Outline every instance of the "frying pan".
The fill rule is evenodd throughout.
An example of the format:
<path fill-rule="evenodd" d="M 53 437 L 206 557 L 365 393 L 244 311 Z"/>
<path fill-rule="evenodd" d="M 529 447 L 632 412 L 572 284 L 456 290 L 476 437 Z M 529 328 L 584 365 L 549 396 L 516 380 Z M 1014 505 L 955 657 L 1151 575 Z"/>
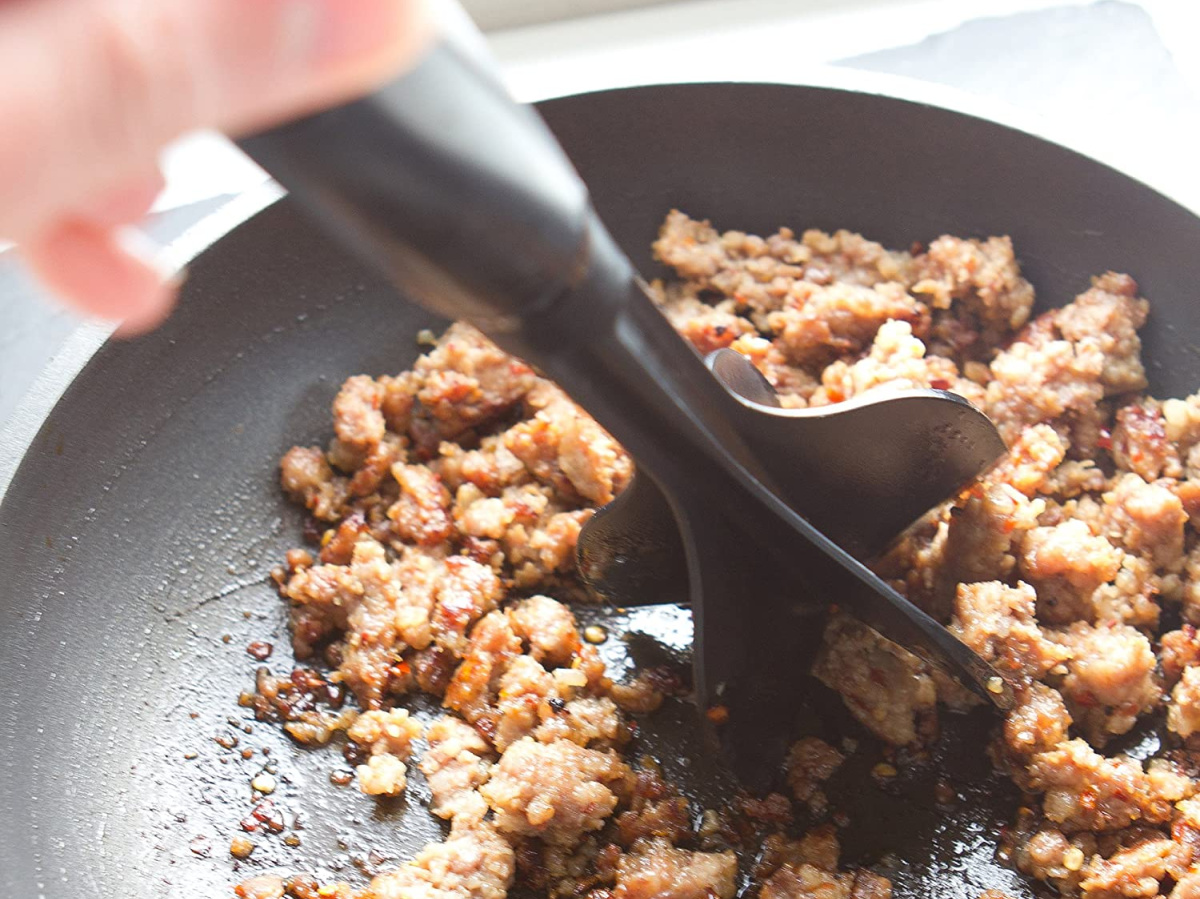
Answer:
<path fill-rule="evenodd" d="M 160 331 L 134 342 L 105 344 L 75 379 L 33 439 L 0 504 L 0 893 L 6 897 L 216 897 L 253 872 L 311 870 L 355 880 L 364 871 L 409 855 L 441 832 L 420 807 L 425 787 L 416 777 L 407 797 L 381 805 L 327 780 L 342 761 L 334 749 L 303 751 L 235 704 L 259 663 L 244 651 L 250 640 L 272 641 L 271 668 L 290 669 L 285 610 L 266 574 L 301 537 L 301 516 L 281 499 L 275 460 L 292 443 L 318 443 L 329 437 L 329 402 L 346 375 L 401 371 L 417 356 L 416 332 L 441 324 L 416 307 L 399 304 L 379 279 L 320 238 L 284 198 L 231 231 L 194 259 L 178 313 Z M 546 101 L 542 111 L 580 170 L 613 234 L 646 274 L 655 274 L 648 248 L 663 214 L 673 205 L 731 228 L 762 232 L 781 226 L 855 229 L 892 247 L 940 235 L 1010 234 L 1043 306 L 1067 303 L 1095 273 L 1111 268 L 1132 273 L 1154 305 L 1144 336 L 1153 393 L 1184 396 L 1200 383 L 1200 306 L 1192 302 L 1200 276 L 1200 219 L 1155 191 L 1093 160 L 1018 130 L 929 105 L 829 88 L 720 83 L 639 87 Z M 865 737 L 830 791 L 847 815 L 844 861 L 874 865 L 894 878 L 897 896 L 971 897 L 989 886 L 1028 896 L 1019 878 L 992 860 L 994 833 L 1015 807 L 1011 790 L 988 774 L 983 748 L 991 721 L 985 716 L 950 719 L 936 755 L 882 786 L 867 774 L 880 752 Z M 707 804 L 731 789 L 695 738 L 687 709 L 678 703 L 645 722 L 640 740 Z M 599 614 L 614 630 L 604 649 L 619 676 L 627 660 L 680 662 L 689 627 L 685 612 L 651 609 Z M 274 797 L 301 845 L 265 838 L 245 863 L 231 860 L 228 841 L 251 806 L 250 779 L 269 762 L 280 785 Z M 829 695 L 813 685 L 805 718 L 779 727 L 855 733 Z M 937 808 L 930 797 L 934 776 L 946 779 L 958 798 Z"/>

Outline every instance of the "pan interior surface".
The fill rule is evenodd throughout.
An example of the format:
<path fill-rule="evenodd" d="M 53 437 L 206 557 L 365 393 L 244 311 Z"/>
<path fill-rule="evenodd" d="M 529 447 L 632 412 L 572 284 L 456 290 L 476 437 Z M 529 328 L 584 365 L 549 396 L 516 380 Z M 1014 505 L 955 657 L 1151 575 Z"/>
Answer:
<path fill-rule="evenodd" d="M 413 362 L 418 330 L 443 324 L 397 298 L 383 282 L 321 238 L 285 199 L 231 233 L 194 262 L 178 314 L 153 336 L 103 348 L 68 390 L 37 436 L 0 506 L 0 709 L 0 893 L 22 897 L 224 896 L 231 884 L 259 870 L 343 868 L 339 876 L 409 855 L 440 832 L 420 806 L 420 784 L 403 800 L 381 805 L 326 780 L 339 759 L 295 748 L 273 727 L 250 723 L 235 701 L 259 665 L 243 649 L 253 639 L 275 644 L 271 667 L 282 670 L 290 658 L 283 607 L 267 573 L 300 538 L 301 519 L 278 492 L 276 461 L 286 447 L 327 440 L 329 401 L 349 374 L 397 372 Z M 1106 268 L 1132 273 L 1154 306 L 1143 336 L 1154 395 L 1186 395 L 1200 385 L 1200 305 L 1192 301 L 1200 276 L 1200 220 L 1151 190 L 1093 161 L 1031 136 L 959 114 L 884 97 L 817 88 L 718 84 L 636 88 L 548 101 L 541 109 L 576 163 L 616 238 L 647 275 L 657 274 L 648 250 L 663 215 L 674 206 L 727 227 L 767 233 L 782 225 L 856 230 L 891 247 L 948 234 L 1010 234 L 1042 307 L 1065 303 Z M 839 793 L 852 794 L 846 860 L 884 865 L 900 896 L 975 896 L 988 886 L 1021 892 L 1019 879 L 991 861 L 990 838 L 1013 801 L 981 763 L 989 721 L 958 720 L 936 763 L 958 780 L 968 812 L 948 818 L 898 787 L 884 792 L 851 767 Z M 250 806 L 249 778 L 269 763 L 275 770 L 280 804 L 296 802 L 305 824 L 299 848 L 265 848 L 235 873 L 228 843 Z M 618 621 L 639 636 L 625 644 L 633 652 L 677 654 L 684 621 Z M 644 739 L 684 775 L 705 763 L 679 750 L 689 723 L 681 713 Z"/>

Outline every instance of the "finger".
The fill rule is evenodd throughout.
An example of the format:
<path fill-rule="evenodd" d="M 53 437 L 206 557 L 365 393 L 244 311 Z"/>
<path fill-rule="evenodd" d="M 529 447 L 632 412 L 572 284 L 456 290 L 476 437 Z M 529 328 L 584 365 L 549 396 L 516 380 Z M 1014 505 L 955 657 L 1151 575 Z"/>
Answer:
<path fill-rule="evenodd" d="M 365 92 L 418 55 L 430 33 L 420 0 L 42 0 L 0 5 L 0 53 L 6 76 L 0 80 L 0 105 L 6 120 L 0 132 L 0 235 L 25 240 L 68 208 L 117 186 L 151 166 L 159 149 L 179 134 L 201 126 L 241 132 Z"/>
<path fill-rule="evenodd" d="M 178 287 L 178 279 L 169 277 L 148 258 L 149 254 L 131 236 L 134 232 L 106 228 L 87 221 L 70 221 L 59 225 L 21 246 L 20 250 L 34 273 L 49 288 L 80 312 L 113 320 L 125 319 L 121 333 L 139 333 L 151 329 L 165 319 L 173 305 Z"/>
<path fill-rule="evenodd" d="M 164 178 L 156 168 L 145 174 L 134 177 L 116 188 L 100 194 L 97 198 L 81 205 L 73 217 L 83 218 L 97 225 L 113 228 L 134 223 L 144 218 L 165 186 Z"/>

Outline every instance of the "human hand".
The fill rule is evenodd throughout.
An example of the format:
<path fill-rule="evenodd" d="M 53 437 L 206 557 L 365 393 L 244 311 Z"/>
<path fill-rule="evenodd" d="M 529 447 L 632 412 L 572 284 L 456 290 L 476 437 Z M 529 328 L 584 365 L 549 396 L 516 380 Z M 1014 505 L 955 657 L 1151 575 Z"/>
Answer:
<path fill-rule="evenodd" d="M 240 134 L 365 93 L 415 60 L 432 30 L 422 0 L 16 0 L 0 5 L 0 177 L 0 238 L 13 239 L 35 273 L 68 303 L 85 313 L 123 321 L 122 332 L 137 333 L 153 328 L 169 313 L 177 286 L 140 250 L 132 224 L 145 215 L 163 184 L 156 165 L 158 152 L 175 137 L 199 127 Z"/>

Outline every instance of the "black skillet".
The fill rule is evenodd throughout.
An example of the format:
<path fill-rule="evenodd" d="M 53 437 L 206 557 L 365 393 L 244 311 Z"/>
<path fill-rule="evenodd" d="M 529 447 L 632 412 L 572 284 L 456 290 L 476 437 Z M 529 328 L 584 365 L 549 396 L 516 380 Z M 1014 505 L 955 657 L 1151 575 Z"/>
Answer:
<path fill-rule="evenodd" d="M 288 446 L 328 437 L 328 401 L 349 373 L 400 371 L 416 356 L 416 331 L 440 324 L 414 307 L 397 307 L 386 285 L 317 236 L 283 200 L 219 240 L 193 263 L 181 311 L 158 333 L 133 343 L 106 345 L 76 379 L 36 436 L 0 507 L 0 897 L 227 897 L 229 884 L 259 871 L 319 869 L 339 857 L 347 880 L 360 876 L 353 866 L 406 856 L 439 832 L 419 808 L 420 783 L 405 802 L 383 808 L 326 779 L 339 760 L 335 751 L 305 752 L 263 725 L 243 733 L 246 715 L 234 702 L 258 665 L 243 649 L 253 639 L 273 640 L 272 668 L 289 666 L 283 607 L 265 581 L 266 572 L 300 537 L 300 519 L 276 490 L 276 458 Z M 1181 396 L 1200 384 L 1200 308 L 1192 300 L 1200 275 L 1200 220 L 1143 185 L 1086 158 L 1026 134 L 964 115 L 885 97 L 792 86 L 716 84 L 645 87 L 548 101 L 540 107 L 588 184 L 600 214 L 642 272 L 654 272 L 647 250 L 663 213 L 673 205 L 732 227 L 762 232 L 784 225 L 855 229 L 894 247 L 944 234 L 1011 234 L 1043 306 L 1067 302 L 1096 273 L 1109 268 L 1132 272 L 1155 307 L 1144 335 L 1154 393 Z M 846 860 L 882 864 L 902 896 L 975 896 L 988 885 L 1022 892 L 1013 876 L 990 860 L 992 834 L 1012 814 L 1013 796 L 981 775 L 987 719 L 957 721 L 934 762 L 965 798 L 935 810 L 921 779 L 880 788 L 866 775 L 877 750 L 866 740 L 831 795 L 848 814 Z M 250 806 L 249 780 L 264 762 L 264 746 L 277 767 L 279 807 L 301 814 L 300 847 L 267 838 L 236 872 L 227 845 Z M 644 729 L 645 744 L 710 802 L 725 787 L 694 753 L 687 715 L 677 708 Z M 605 644 L 614 657 L 627 648 L 652 658 L 671 656 L 686 639 L 686 620 L 625 621 L 634 638 Z M 239 746 L 223 750 L 211 738 L 237 735 Z M 813 688 L 815 713 L 826 712 L 826 697 Z"/>

